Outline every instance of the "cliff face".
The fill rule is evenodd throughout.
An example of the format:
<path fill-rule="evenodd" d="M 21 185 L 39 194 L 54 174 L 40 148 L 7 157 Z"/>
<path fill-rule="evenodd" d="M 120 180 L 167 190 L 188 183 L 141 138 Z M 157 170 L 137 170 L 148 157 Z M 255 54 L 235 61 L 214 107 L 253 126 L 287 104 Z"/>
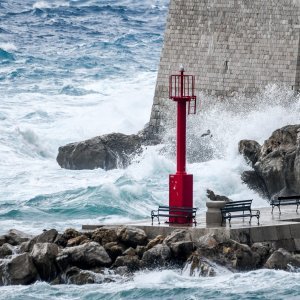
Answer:
<path fill-rule="evenodd" d="M 299 68 L 299 29 L 300 1 L 288 0 L 267 1 L 261 0 L 203 0 L 199 1 L 191 0 L 170 0 L 169 14 L 165 34 L 150 122 L 147 132 L 151 138 L 164 129 L 166 122 L 165 114 L 168 112 L 171 102 L 168 98 L 168 78 L 171 73 L 177 73 L 180 64 L 183 64 L 187 72 L 196 75 L 196 84 L 198 91 L 202 91 L 222 97 L 231 96 L 238 92 L 248 95 L 253 94 L 270 83 L 286 84 L 290 89 L 298 90 L 300 85 Z"/>

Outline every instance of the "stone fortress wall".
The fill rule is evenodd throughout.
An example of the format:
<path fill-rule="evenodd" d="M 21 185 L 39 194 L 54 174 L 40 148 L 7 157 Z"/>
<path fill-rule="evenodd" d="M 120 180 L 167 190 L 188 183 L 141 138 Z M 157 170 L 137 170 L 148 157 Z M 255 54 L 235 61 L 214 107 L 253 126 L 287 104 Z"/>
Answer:
<path fill-rule="evenodd" d="M 197 95 L 199 91 L 222 97 L 232 96 L 236 93 L 251 95 L 270 83 L 277 83 L 284 84 L 296 91 L 300 89 L 300 63 L 299 59 L 300 25 L 300 0 L 170 0 L 169 12 L 160 62 L 154 99 L 148 131 L 152 136 L 161 131 L 164 122 L 163 117 L 171 102 L 168 98 L 168 81 L 169 75 L 178 73 L 179 65 L 183 64 L 188 74 L 196 74 Z"/>

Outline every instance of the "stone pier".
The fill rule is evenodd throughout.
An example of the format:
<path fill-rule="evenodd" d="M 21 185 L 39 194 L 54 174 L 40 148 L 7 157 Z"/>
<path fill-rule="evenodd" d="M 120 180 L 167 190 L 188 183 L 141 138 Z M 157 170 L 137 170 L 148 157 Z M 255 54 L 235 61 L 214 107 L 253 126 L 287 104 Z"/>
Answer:
<path fill-rule="evenodd" d="M 205 212 L 202 212 L 197 219 L 198 225 L 194 226 L 170 225 L 162 222 L 159 226 L 156 221 L 152 227 L 150 218 L 144 221 L 133 222 L 125 225 L 131 225 L 143 229 L 150 239 L 160 235 L 166 236 L 176 229 L 188 229 L 190 232 L 194 241 L 195 241 L 202 236 L 209 233 L 230 238 L 239 242 L 252 244 L 256 242 L 274 242 L 277 248 L 282 247 L 290 251 L 300 251 L 300 214 L 295 213 L 295 208 L 293 207 L 282 207 L 282 212 L 281 216 L 275 207 L 273 215 L 271 213 L 271 207 L 259 208 L 261 214 L 260 225 L 257 226 L 256 219 L 252 219 L 252 224 L 248 223 L 249 217 L 244 220 L 241 218 L 232 219 L 232 224 L 231 228 L 227 223 L 226 226 L 207 226 L 205 220 Z M 82 230 L 92 230 L 104 226 L 100 224 L 98 225 L 83 225 Z"/>

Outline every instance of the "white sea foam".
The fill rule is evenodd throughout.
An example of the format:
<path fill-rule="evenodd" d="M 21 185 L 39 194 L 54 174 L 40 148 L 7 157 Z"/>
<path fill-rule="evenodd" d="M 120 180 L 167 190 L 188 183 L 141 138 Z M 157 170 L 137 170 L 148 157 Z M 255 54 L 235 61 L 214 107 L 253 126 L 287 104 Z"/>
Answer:
<path fill-rule="evenodd" d="M 64 0 L 59 0 L 61 1 L 38 1 L 33 4 L 33 9 L 39 9 L 50 8 L 64 6 L 69 6 L 69 2 Z"/>
<path fill-rule="evenodd" d="M 90 187 L 99 187 L 99 193 L 107 195 L 105 205 L 118 208 L 126 214 L 119 220 L 126 221 L 132 220 L 130 216 L 145 218 L 156 204 L 168 204 L 168 175 L 175 172 L 175 159 L 170 155 L 165 155 L 162 151 L 164 145 L 147 147 L 141 155 L 136 157 L 131 165 L 126 170 L 85 170 L 77 171 L 60 169 L 55 160 L 58 146 L 114 131 L 128 133 L 138 132 L 148 120 L 151 108 L 155 79 L 155 73 L 141 73 L 134 79 L 114 79 L 82 84 L 83 89 L 94 89 L 98 94 L 89 94 L 76 97 L 67 95 L 17 94 L 12 98 L 6 97 L 0 108 L 6 119 L 0 123 L 1 139 L 0 151 L 2 156 L 0 176 L 1 199 L 13 201 L 20 210 L 31 210 L 26 201 L 40 195 L 62 194 L 43 200 L 41 208 L 37 203 L 37 208 L 50 209 L 52 204 L 63 209 L 61 202 L 65 202 L 66 207 L 79 207 L 85 203 L 91 205 L 102 205 L 97 194 L 91 198 L 79 195 L 66 201 L 63 194 L 78 189 L 86 190 Z M 231 105 L 213 98 L 202 96 L 202 109 L 195 120 L 192 115 L 188 117 L 188 150 L 199 154 L 198 161 L 188 163 L 186 170 L 194 175 L 194 203 L 204 212 L 207 188 L 236 200 L 249 198 L 254 199 L 255 206 L 264 206 L 268 203 L 242 183 L 240 176 L 243 171 L 250 168 L 238 153 L 238 141 L 242 139 L 255 139 L 261 143 L 270 136 L 273 130 L 285 125 L 299 122 L 299 98 L 291 95 L 289 91 L 275 86 L 270 86 L 259 95 L 255 105 L 241 105 L 243 99 L 231 99 L 227 101 L 240 101 L 233 110 Z M 91 218 L 91 222 L 115 223 L 120 216 L 113 215 Z M 46 221 L 47 227 L 62 227 L 64 222 L 54 217 Z M 36 220 L 23 220 L 24 226 L 42 229 L 43 224 Z M 67 224 L 71 226 L 87 222 L 85 216 L 78 216 Z M 212 137 L 199 137 L 207 129 L 211 129 Z M 9 224 L 3 221 L 3 228 L 8 229 Z M 169 134 L 175 136 L 175 132 L 171 130 Z M 205 159 L 207 153 L 212 157 Z"/>
<path fill-rule="evenodd" d="M 0 49 L 3 49 L 5 51 L 16 51 L 17 49 L 17 47 L 12 43 L 0 43 Z"/>

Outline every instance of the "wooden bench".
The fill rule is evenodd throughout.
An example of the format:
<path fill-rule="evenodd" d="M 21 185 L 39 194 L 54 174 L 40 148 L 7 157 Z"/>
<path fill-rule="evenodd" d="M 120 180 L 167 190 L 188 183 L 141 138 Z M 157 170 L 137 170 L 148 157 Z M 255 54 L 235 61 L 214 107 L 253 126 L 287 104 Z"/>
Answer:
<path fill-rule="evenodd" d="M 186 219 L 186 223 L 190 223 L 188 222 L 191 221 L 195 224 L 195 227 L 197 223 L 196 220 L 196 216 L 197 208 L 179 207 L 159 206 L 157 210 L 152 210 L 151 212 L 152 224 L 153 226 L 153 219 L 156 218 L 158 219 L 158 224 L 160 224 L 160 217 L 177 218 L 184 218 Z"/>
<path fill-rule="evenodd" d="M 292 196 L 280 196 L 276 199 L 272 199 L 270 202 L 270 204 L 272 207 L 272 211 L 271 213 L 273 214 L 274 207 L 277 206 L 279 210 L 279 214 L 281 214 L 281 211 L 280 207 L 286 205 L 297 205 L 296 211 L 298 214 L 298 208 L 300 204 L 300 195 L 296 195 Z"/>
<path fill-rule="evenodd" d="M 251 223 L 252 217 L 257 217 L 257 221 L 259 226 L 260 211 L 258 210 L 253 210 L 251 209 L 252 199 L 250 200 L 246 200 L 227 202 L 226 205 L 222 208 L 220 209 L 221 211 L 222 216 L 221 227 L 226 219 L 230 220 L 229 221 L 230 227 L 231 225 L 231 219 L 234 218 L 241 218 L 250 217 L 249 225 Z"/>

